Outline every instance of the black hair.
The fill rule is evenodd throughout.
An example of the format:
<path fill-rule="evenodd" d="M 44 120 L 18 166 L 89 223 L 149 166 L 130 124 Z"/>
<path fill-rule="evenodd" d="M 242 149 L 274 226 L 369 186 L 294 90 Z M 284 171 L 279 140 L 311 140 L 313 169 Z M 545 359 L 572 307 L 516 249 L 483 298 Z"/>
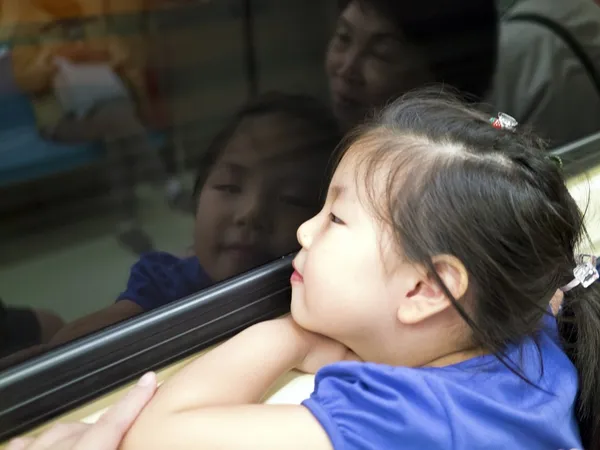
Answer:
<path fill-rule="evenodd" d="M 490 116 L 466 106 L 455 98 L 436 90 L 408 94 L 387 107 L 370 123 L 356 129 L 342 149 L 341 156 L 355 143 L 361 144 L 361 164 L 365 171 L 357 181 L 365 182 L 375 212 L 392 227 L 400 258 L 426 267 L 472 331 L 474 345 L 481 346 L 498 357 L 509 369 L 534 386 L 506 356 L 507 343 L 519 344 L 524 337 L 532 337 L 536 342 L 552 297 L 558 289 L 571 281 L 576 263 L 575 251 L 587 236 L 583 214 L 568 190 L 559 165 L 547 155 L 542 141 L 519 130 L 496 129 L 490 123 Z M 585 289 L 580 286 L 565 294 L 562 312 L 558 319 L 565 350 L 579 372 L 578 417 L 585 448 L 600 450 L 600 281 Z M 470 280 L 464 299 L 455 299 L 436 272 L 432 257 L 445 254 L 455 256 L 464 264 Z M 380 167 L 390 171 L 385 199 L 378 198 L 373 186 L 372 174 Z"/>
<path fill-rule="evenodd" d="M 337 122 L 328 108 L 311 96 L 300 94 L 288 94 L 274 91 L 270 91 L 259 95 L 242 107 L 216 135 L 212 140 L 207 149 L 201 156 L 197 164 L 197 175 L 194 190 L 194 195 L 198 195 L 204 184 L 214 164 L 244 119 L 273 114 L 277 114 L 294 119 L 300 120 L 304 126 L 300 132 L 304 133 L 310 133 L 310 139 L 306 141 L 306 146 L 300 150 L 308 153 L 319 152 L 325 155 L 332 155 L 341 138 L 341 134 Z"/>
<path fill-rule="evenodd" d="M 337 0 L 341 12 L 351 3 L 355 1 L 363 8 L 371 8 L 391 21 L 409 44 L 417 49 L 425 60 L 437 83 L 444 83 L 460 91 L 465 100 L 481 100 L 491 87 L 496 65 L 499 28 L 498 12 L 494 0 L 463 0 L 457 1 L 439 0 L 402 1 L 398 0 Z"/>

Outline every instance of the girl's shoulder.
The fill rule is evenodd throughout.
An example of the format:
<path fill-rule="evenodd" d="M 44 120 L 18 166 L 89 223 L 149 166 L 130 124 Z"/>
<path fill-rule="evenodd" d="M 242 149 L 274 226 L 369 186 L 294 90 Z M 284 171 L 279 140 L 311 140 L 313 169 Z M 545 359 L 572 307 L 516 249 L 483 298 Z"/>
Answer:
<path fill-rule="evenodd" d="M 507 351 L 510 361 L 522 363 L 523 374 L 519 376 L 509 367 L 491 355 L 475 358 L 455 365 L 439 368 L 418 368 L 396 367 L 372 363 L 342 362 L 325 367 L 316 375 L 314 392 L 305 404 L 325 428 L 334 442 L 334 448 L 360 448 L 359 442 L 374 442 L 380 444 L 370 448 L 393 448 L 395 442 L 404 441 L 407 448 L 482 448 L 494 441 L 497 448 L 518 448 L 541 449 L 540 442 L 556 444 L 556 448 L 575 448 L 580 445 L 574 411 L 577 392 L 577 373 L 562 351 L 549 336 L 542 336 L 535 342 L 531 341 Z M 516 430 L 528 430 L 524 434 Z M 537 412 L 531 415 L 532 407 Z"/>
<path fill-rule="evenodd" d="M 132 266 L 126 290 L 120 295 L 117 301 L 126 299 L 138 304 L 145 310 L 151 310 L 163 305 L 189 296 L 211 285 L 211 280 L 202 268 L 196 256 L 181 258 L 166 252 L 150 252 L 141 256 L 139 260 Z"/>

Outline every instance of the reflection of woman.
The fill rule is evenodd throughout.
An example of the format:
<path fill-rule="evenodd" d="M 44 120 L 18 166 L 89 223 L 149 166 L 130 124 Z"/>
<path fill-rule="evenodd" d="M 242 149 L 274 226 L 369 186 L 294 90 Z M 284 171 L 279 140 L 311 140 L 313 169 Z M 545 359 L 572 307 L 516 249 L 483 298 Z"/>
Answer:
<path fill-rule="evenodd" d="M 341 124 L 347 128 L 362 120 L 371 110 L 382 106 L 399 95 L 427 83 L 442 82 L 476 98 L 481 98 L 489 87 L 495 64 L 497 32 L 497 13 L 493 0 L 462 0 L 458 2 L 443 0 L 400 1 L 395 0 L 339 0 L 340 14 L 334 35 L 330 41 L 326 57 L 326 68 L 334 111 Z"/>
<path fill-rule="evenodd" d="M 135 206 L 133 160 L 136 155 L 143 155 L 145 160 L 153 161 L 151 169 L 156 170 L 160 167 L 152 152 L 145 129 L 141 123 L 134 103 L 126 98 L 111 100 L 100 100 L 82 117 L 72 115 L 62 106 L 53 85 L 58 69 L 56 61 L 59 57 L 76 64 L 97 63 L 108 66 L 130 89 L 132 96 L 143 99 L 144 88 L 141 76 L 131 63 L 127 51 L 120 40 L 107 36 L 103 21 L 99 19 L 84 19 L 81 6 L 73 0 L 25 0 L 20 7 L 20 16 L 35 22 L 42 41 L 36 45 L 14 45 L 12 52 L 15 79 L 22 90 L 30 94 L 41 134 L 48 139 L 65 143 L 90 142 L 100 140 L 104 142 L 108 151 L 110 183 L 114 196 L 123 215 L 119 237 L 123 243 L 138 253 L 151 249 L 151 243 L 136 224 Z M 104 37 L 93 39 L 94 32 Z"/>

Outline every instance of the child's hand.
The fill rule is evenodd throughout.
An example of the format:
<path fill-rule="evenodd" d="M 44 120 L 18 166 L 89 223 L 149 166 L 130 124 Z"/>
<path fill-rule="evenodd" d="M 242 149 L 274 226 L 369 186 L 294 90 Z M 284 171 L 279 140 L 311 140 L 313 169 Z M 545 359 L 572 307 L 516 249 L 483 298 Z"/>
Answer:
<path fill-rule="evenodd" d="M 306 354 L 302 362 L 296 368 L 303 372 L 314 374 L 323 367 L 327 365 L 342 361 L 353 360 L 360 361 L 360 358 L 351 350 L 339 342 L 324 336 L 304 330 L 310 343 Z"/>
<path fill-rule="evenodd" d="M 269 322 L 262 323 L 267 326 L 282 326 L 293 333 L 295 345 L 290 345 L 290 351 L 295 352 L 295 357 L 298 362 L 295 366 L 296 369 L 304 372 L 313 374 L 325 366 L 337 362 L 347 360 L 355 360 L 360 361 L 357 355 L 348 348 L 339 342 L 322 335 L 311 332 L 300 327 L 293 319 L 291 315 L 288 315 Z M 282 332 L 274 328 L 272 332 L 277 335 Z"/>

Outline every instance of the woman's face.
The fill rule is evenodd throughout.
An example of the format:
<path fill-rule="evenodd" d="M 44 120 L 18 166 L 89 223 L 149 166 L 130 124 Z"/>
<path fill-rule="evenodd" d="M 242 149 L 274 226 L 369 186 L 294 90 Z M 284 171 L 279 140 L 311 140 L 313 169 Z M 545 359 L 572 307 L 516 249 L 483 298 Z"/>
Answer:
<path fill-rule="evenodd" d="M 326 56 L 326 69 L 334 112 L 342 127 L 348 128 L 360 122 L 374 109 L 381 107 L 401 94 L 431 80 L 425 65 L 417 56 L 417 52 L 404 42 L 400 31 L 384 16 L 372 8 L 357 1 L 352 1 L 340 14 L 334 35 L 331 39 Z"/>

